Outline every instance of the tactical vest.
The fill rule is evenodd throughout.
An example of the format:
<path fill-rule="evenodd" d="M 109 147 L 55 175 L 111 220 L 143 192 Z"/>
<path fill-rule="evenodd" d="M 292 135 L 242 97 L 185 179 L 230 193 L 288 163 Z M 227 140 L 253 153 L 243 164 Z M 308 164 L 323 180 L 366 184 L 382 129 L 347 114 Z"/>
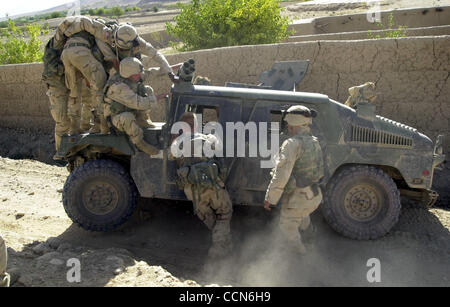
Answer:
<path fill-rule="evenodd" d="M 61 57 L 62 49 L 56 49 L 52 48 L 53 44 L 54 38 L 51 38 L 48 42 L 45 47 L 43 59 L 44 67 L 42 74 L 42 80 L 50 86 L 59 87 L 65 87 L 64 66 L 60 58 Z"/>
<path fill-rule="evenodd" d="M 145 97 L 146 93 L 142 93 L 143 86 L 139 84 L 138 85 L 134 82 L 126 78 L 121 77 L 119 73 L 116 73 L 108 80 L 104 89 L 104 97 L 108 99 L 105 100 L 106 103 L 110 104 L 110 110 L 112 115 L 116 115 L 120 113 L 127 112 L 132 112 L 137 111 L 128 107 L 119 102 L 113 100 L 107 97 L 107 93 L 110 87 L 114 84 L 124 83 L 132 90 L 139 95 Z"/>
<path fill-rule="evenodd" d="M 319 142 L 316 137 L 309 135 L 303 134 L 299 134 L 294 137 L 300 142 L 302 152 L 300 157 L 296 161 L 294 165 L 292 174 L 296 181 L 296 186 L 300 188 L 306 187 L 319 182 L 324 175 L 323 154 Z"/>

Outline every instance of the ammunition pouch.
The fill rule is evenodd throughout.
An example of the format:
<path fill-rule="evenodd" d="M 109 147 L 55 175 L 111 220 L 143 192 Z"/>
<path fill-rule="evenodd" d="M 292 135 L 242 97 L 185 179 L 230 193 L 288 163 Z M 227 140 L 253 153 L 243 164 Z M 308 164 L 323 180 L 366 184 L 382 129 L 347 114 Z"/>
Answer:
<path fill-rule="evenodd" d="M 213 188 L 217 185 L 217 181 L 219 177 L 219 168 L 217 164 L 209 161 L 205 161 L 188 166 L 180 167 L 177 171 L 178 178 L 177 185 L 183 187 L 187 184 L 195 185 L 201 188 Z"/>
<path fill-rule="evenodd" d="M 295 177 L 296 185 L 299 188 L 304 188 L 310 186 L 318 182 L 314 181 L 313 181 L 311 177 L 308 178 L 308 177 L 297 176 Z"/>

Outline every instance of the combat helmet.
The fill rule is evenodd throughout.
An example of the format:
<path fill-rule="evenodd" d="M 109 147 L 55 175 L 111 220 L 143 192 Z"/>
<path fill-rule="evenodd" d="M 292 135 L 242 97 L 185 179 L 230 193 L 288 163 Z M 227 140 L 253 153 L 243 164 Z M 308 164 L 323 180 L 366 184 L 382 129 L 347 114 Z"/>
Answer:
<path fill-rule="evenodd" d="M 140 60 L 134 57 L 127 57 L 120 62 L 120 66 L 119 68 L 121 77 L 126 78 L 128 78 L 133 75 L 143 73 L 144 69 L 144 67 Z"/>
<path fill-rule="evenodd" d="M 138 34 L 136 29 L 131 25 L 127 23 L 123 23 L 125 24 L 120 24 L 116 31 L 115 32 L 114 37 L 115 43 L 119 48 L 128 50 L 129 49 L 133 48 L 137 43 Z"/>
<path fill-rule="evenodd" d="M 308 125 L 312 124 L 312 118 L 316 117 L 317 113 L 314 109 L 310 109 L 304 106 L 300 105 L 296 105 L 289 108 L 285 111 L 285 113 L 284 120 L 291 126 L 301 126 Z"/>

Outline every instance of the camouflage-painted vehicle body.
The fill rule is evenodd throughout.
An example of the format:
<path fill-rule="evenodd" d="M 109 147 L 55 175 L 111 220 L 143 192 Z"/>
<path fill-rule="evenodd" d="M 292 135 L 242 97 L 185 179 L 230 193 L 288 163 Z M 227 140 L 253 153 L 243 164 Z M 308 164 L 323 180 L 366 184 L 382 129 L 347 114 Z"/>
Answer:
<path fill-rule="evenodd" d="M 171 127 L 182 113 L 189 110 L 204 114 L 215 108 L 219 108 L 219 122 L 225 127 L 226 122 L 265 122 L 281 121 L 281 111 L 292 105 L 300 104 L 317 110 L 318 114 L 313 123 L 312 133 L 319 138 L 324 154 L 326 175 L 322 182 L 324 193 L 323 212 L 326 219 L 334 229 L 346 236 L 358 239 L 373 239 L 384 235 L 397 221 L 400 208 L 400 193 L 419 201 L 428 206 L 432 205 L 438 195 L 431 190 L 434 169 L 444 160 L 441 137 L 436 144 L 412 127 L 376 115 L 374 106 L 360 103 L 356 111 L 322 94 L 274 90 L 263 88 L 224 87 L 192 85 L 189 81 L 174 86 L 166 106 L 167 123 L 156 123 L 156 127 L 144 131 L 146 141 L 164 151 L 159 157 L 151 157 L 136 150 L 125 135 L 85 135 L 64 137 L 59 155 L 65 158 L 73 174 L 88 161 L 109 160 L 121 165 L 130 176 L 132 182 L 141 197 L 182 200 L 186 199 L 183 191 L 178 189 L 175 183 L 176 173 L 176 163 L 167 159 Z M 228 170 L 226 184 L 234 205 L 262 205 L 266 189 L 270 180 L 270 169 L 260 167 L 261 158 L 224 158 Z M 123 222 L 112 222 L 105 227 L 78 217 L 70 208 L 84 204 L 70 204 L 70 182 L 69 178 L 65 188 L 65 207 L 72 219 L 85 228 L 96 230 L 108 230 Z M 89 202 L 88 197 L 76 201 Z M 224 142 L 229 137 L 224 130 Z M 81 191 L 72 193 L 85 193 Z"/>

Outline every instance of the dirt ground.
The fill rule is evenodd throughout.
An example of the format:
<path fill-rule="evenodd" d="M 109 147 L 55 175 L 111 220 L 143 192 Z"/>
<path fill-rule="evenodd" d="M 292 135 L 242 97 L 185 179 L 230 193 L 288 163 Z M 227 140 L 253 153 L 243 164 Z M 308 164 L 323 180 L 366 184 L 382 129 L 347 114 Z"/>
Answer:
<path fill-rule="evenodd" d="M 139 208 L 127 223 L 117 230 L 109 233 L 88 232 L 73 224 L 64 211 L 61 200 L 61 191 L 68 172 L 65 168 L 31 160 L 15 160 L 0 157 L 0 231 L 7 243 L 9 255 L 8 270 L 12 272 L 15 280 L 13 286 L 186 286 L 211 285 L 257 286 L 450 286 L 450 211 L 438 208 L 426 210 L 406 201 L 402 202 L 403 208 L 399 222 L 387 236 L 375 241 L 354 241 L 338 235 L 327 226 L 318 211 L 313 216 L 313 221 L 318 228 L 315 244 L 311 246 L 308 255 L 301 257 L 281 251 L 271 236 L 277 220 L 277 212 L 267 213 L 260 207 L 236 207 L 232 223 L 234 251 L 228 258 L 218 261 L 206 258 L 210 242 L 209 232 L 193 214 L 190 203 L 140 199 Z M 368 284 L 366 277 L 369 268 L 366 261 L 371 258 L 379 258 L 381 265 L 381 283 Z M 81 265 L 81 283 L 69 283 L 65 277 L 68 271 L 67 260 L 72 258 L 80 259 Z"/>
<path fill-rule="evenodd" d="M 300 3 L 290 2 L 284 2 L 283 5 L 285 8 L 283 15 L 288 16 L 292 19 L 305 19 L 318 17 L 342 15 L 363 13 L 372 7 L 372 3 L 376 2 L 380 4 L 380 10 L 383 11 L 408 8 L 425 7 L 434 7 L 450 5 L 450 0 L 382 0 L 378 1 L 356 0 L 316 0 L 314 1 L 308 1 Z"/>

